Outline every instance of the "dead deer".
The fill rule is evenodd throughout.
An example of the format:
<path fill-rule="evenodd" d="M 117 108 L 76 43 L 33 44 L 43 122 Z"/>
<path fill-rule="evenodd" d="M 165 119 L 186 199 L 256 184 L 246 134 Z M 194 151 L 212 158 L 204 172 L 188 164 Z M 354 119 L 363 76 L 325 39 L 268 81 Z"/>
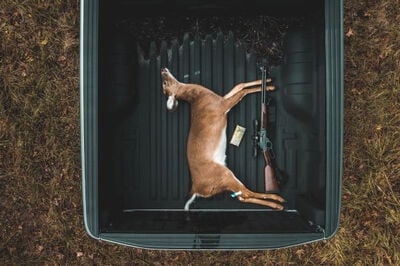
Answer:
<path fill-rule="evenodd" d="M 256 193 L 245 187 L 225 165 L 227 113 L 247 94 L 261 91 L 261 80 L 238 84 L 228 93 L 223 97 L 200 85 L 181 83 L 173 76 L 167 68 L 162 68 L 161 70 L 163 93 L 168 96 L 167 105 L 167 110 L 174 111 L 178 105 L 178 100 L 183 100 L 187 102 L 191 105 L 191 122 L 187 144 L 187 156 L 189 168 L 192 180 L 192 186 L 189 194 L 190 198 L 186 203 L 184 209 L 189 210 L 190 204 L 194 201 L 197 196 L 207 198 L 225 191 L 229 191 L 233 192 L 232 197 L 236 197 L 242 202 L 258 204 L 281 210 L 284 208 L 280 203 L 285 202 L 283 198 L 275 194 Z M 274 86 L 269 86 L 267 90 L 273 90 Z"/>

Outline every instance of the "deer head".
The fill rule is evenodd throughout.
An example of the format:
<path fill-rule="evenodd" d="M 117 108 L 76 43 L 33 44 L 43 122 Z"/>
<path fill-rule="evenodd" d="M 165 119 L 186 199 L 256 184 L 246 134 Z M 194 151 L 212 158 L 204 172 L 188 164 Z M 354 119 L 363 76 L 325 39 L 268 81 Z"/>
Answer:
<path fill-rule="evenodd" d="M 163 93 L 168 96 L 168 99 L 166 105 L 168 110 L 170 111 L 174 111 L 177 109 L 178 105 L 178 100 L 181 93 L 181 89 L 183 84 L 176 80 L 176 79 L 170 72 L 167 68 L 162 68 L 161 71 L 162 81 Z"/>

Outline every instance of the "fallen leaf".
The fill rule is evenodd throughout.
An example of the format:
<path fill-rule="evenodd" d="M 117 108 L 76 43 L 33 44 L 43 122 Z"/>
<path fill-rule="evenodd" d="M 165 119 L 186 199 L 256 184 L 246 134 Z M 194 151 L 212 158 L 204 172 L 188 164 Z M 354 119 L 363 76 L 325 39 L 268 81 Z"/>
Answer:
<path fill-rule="evenodd" d="M 14 247 L 9 247 L 8 250 L 10 254 L 13 254 L 16 250 L 16 248 Z"/>
<path fill-rule="evenodd" d="M 44 249 L 45 248 L 41 245 L 39 245 L 36 247 L 38 252 L 42 252 Z"/>
<path fill-rule="evenodd" d="M 85 254 L 82 252 L 76 252 L 76 255 L 78 258 L 83 256 Z"/>
<path fill-rule="evenodd" d="M 367 12 L 366 11 L 363 15 L 365 16 L 363 17 L 371 17 L 371 13 Z"/>
<path fill-rule="evenodd" d="M 49 40 L 45 39 L 41 41 L 40 44 L 40 45 L 45 46 L 48 44 L 48 41 Z"/>
<path fill-rule="evenodd" d="M 305 254 L 305 253 L 304 249 L 300 249 L 295 252 L 298 257 L 300 257 Z"/>
<path fill-rule="evenodd" d="M 350 37 L 354 35 L 354 33 L 352 29 L 350 27 L 348 31 L 345 35 L 347 36 L 345 37 Z"/>
<path fill-rule="evenodd" d="M 390 265 L 394 265 L 391 257 L 387 255 L 385 257 L 389 264 Z"/>

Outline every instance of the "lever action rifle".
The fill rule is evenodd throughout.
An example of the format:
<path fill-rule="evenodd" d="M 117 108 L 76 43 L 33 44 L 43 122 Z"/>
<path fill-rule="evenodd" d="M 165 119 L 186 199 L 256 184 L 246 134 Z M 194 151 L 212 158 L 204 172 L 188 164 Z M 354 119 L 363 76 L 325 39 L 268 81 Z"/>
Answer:
<path fill-rule="evenodd" d="M 253 156 L 257 158 L 258 152 L 258 147 L 261 150 L 265 161 L 265 167 L 264 171 L 265 181 L 265 191 L 272 192 L 279 192 L 279 188 L 274 168 L 272 162 L 273 154 L 272 143 L 268 137 L 267 133 L 268 121 L 268 108 L 270 100 L 267 96 L 267 67 L 263 66 L 261 67 L 262 77 L 261 104 L 261 109 L 260 126 L 257 119 L 253 121 L 254 130 L 253 139 Z"/>

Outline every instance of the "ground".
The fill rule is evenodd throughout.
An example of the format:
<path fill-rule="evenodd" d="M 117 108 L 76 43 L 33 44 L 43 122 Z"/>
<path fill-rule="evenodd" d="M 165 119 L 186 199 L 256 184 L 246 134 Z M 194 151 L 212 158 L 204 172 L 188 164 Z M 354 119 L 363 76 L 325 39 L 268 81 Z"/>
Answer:
<path fill-rule="evenodd" d="M 93 240 L 84 232 L 81 193 L 79 111 L 79 1 L 11 0 L 0 2 L 0 232 L 0 264 L 4 265 L 29 263 L 34 264 L 167 264 L 218 265 L 235 264 L 242 265 L 277 264 L 400 265 L 400 27 L 400 0 L 361 1 L 351 0 L 345 1 L 345 127 L 344 166 L 341 225 L 337 234 L 330 240 L 275 251 L 219 252 L 152 251 L 122 247 Z"/>

